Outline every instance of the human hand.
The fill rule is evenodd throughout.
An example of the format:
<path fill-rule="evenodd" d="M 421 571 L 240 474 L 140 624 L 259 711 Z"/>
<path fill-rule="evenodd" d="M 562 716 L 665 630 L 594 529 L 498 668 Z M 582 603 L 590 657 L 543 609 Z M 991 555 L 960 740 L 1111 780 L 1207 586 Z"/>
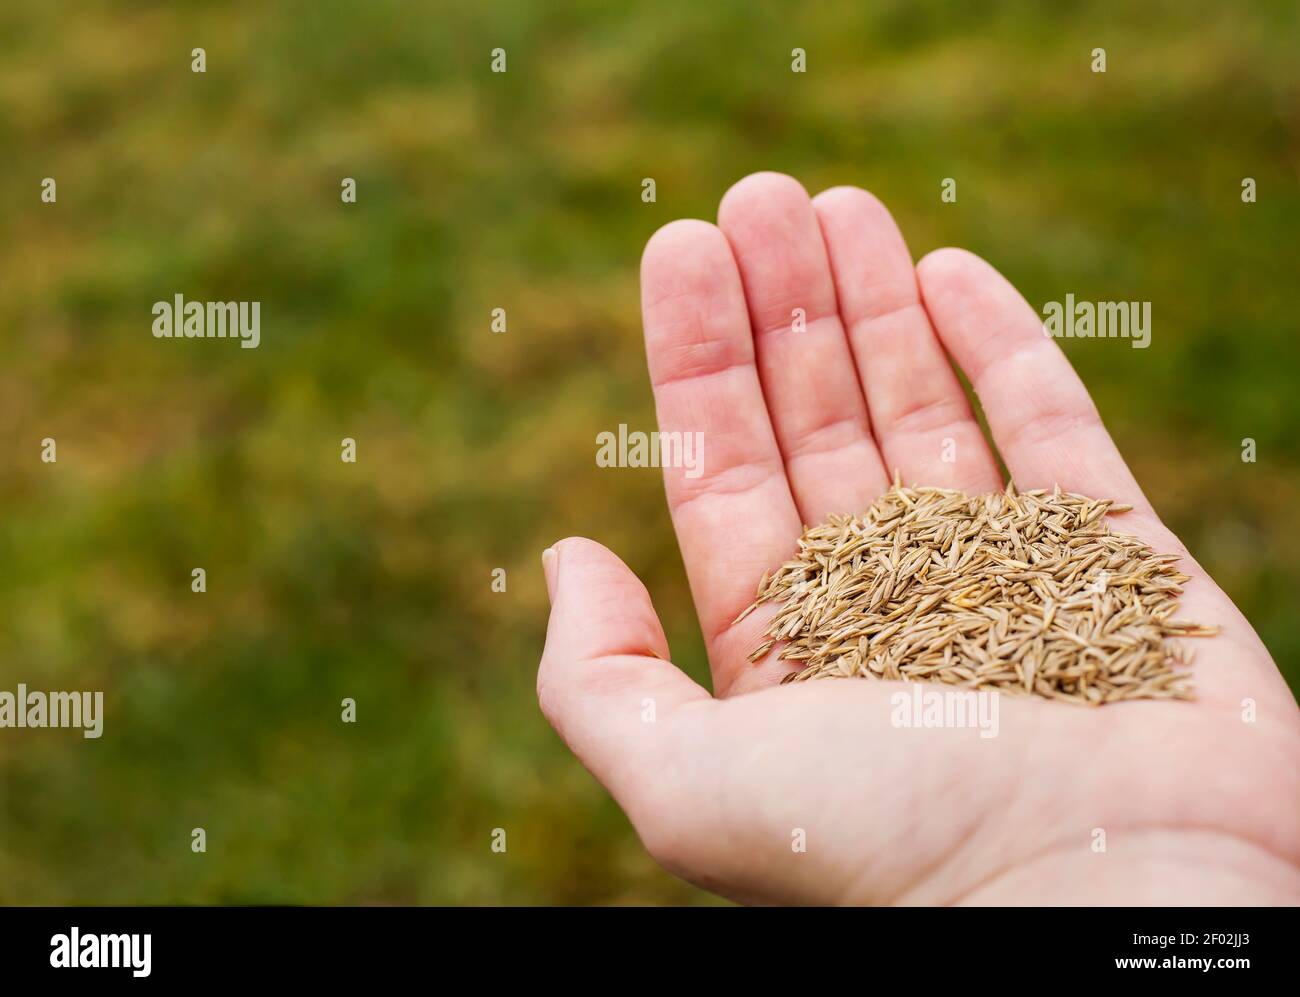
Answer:
<path fill-rule="evenodd" d="M 1086 390 L 1034 311 L 990 265 L 959 249 L 937 250 L 915 265 L 888 210 L 864 190 L 834 187 L 811 200 L 793 178 L 764 172 L 739 181 L 721 201 L 718 227 L 692 220 L 674 221 L 652 236 L 642 260 L 642 300 L 648 358 L 661 432 L 703 432 L 708 454 L 700 477 L 665 467 L 667 496 L 708 651 L 713 697 L 671 664 L 665 636 L 644 586 L 613 553 L 581 537 L 560 541 L 543 556 L 552 608 L 537 688 L 544 713 L 575 753 L 624 808 L 649 851 L 670 871 L 735 900 L 772 903 L 1222 903 L 1300 903 L 1300 710 L 1252 627 L 1158 518 L 1109 437 Z M 1187 582 L 1179 616 L 1222 628 L 1219 636 L 1196 643 L 1193 702 L 1131 701 L 1090 709 L 1036 699 L 1001 698 L 998 736 L 984 740 L 965 730 L 896 728 L 890 724 L 890 697 L 901 683 L 855 679 L 778 685 L 795 666 L 771 653 L 754 665 L 747 660 L 777 606 L 764 606 L 736 624 L 764 573 L 791 557 L 803 524 L 863 509 L 885 490 L 895 468 L 907 483 L 985 492 L 1002 488 L 998 466 L 948 360 L 950 355 L 974 386 L 1002 459 L 1021 489 L 1055 486 L 1134 506 L 1112 525 L 1182 560 Z M 806 330 L 791 331 L 795 308 L 806 312 Z M 1095 828 L 1105 831 L 1106 851 L 1094 851 Z M 1246 699 L 1255 703 L 1254 722 L 1242 718 Z M 801 830 L 807 850 L 791 847 Z"/>

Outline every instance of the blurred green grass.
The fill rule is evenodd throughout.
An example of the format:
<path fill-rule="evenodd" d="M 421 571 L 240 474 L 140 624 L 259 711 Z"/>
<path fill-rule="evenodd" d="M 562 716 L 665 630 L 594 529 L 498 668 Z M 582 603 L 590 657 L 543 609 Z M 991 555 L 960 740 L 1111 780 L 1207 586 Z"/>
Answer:
<path fill-rule="evenodd" d="M 10 730 L 0 737 L 0 902 L 695 903 L 711 900 L 654 868 L 619 812 L 543 723 L 532 692 L 547 603 L 537 558 L 554 538 L 579 532 L 611 545 L 649 584 L 680 662 L 701 679 L 707 669 L 656 470 L 597 470 L 594 435 L 619 423 L 654 426 L 640 342 L 635 270 L 646 236 L 675 216 L 712 217 L 722 191 L 753 169 L 784 169 L 813 189 L 848 182 L 871 188 L 893 209 L 916 255 L 953 243 L 987 256 L 1036 304 L 1064 296 L 1153 301 L 1154 346 L 1142 352 L 1104 341 L 1064 342 L 1151 500 L 1258 627 L 1295 689 L 1300 683 L 1294 592 L 1300 585 L 1297 334 L 1294 238 L 1300 219 L 1296 4 L 952 3 L 412 3 L 408 0 L 49 4 L 21 0 L 0 10 L 0 426 L 0 686 L 106 690 L 105 737 Z M 263 301 L 262 347 L 153 340 L 150 304 L 174 295 Z M 509 73 L 489 74 L 488 51 L 507 48 Z M 39 440 L 58 439 L 59 464 L 40 464 Z M 958 204 L 939 204 L 939 181 L 958 178 Z M 339 203 L 341 177 L 358 179 L 358 204 Z M 1259 204 L 1240 203 L 1241 177 L 1258 179 Z M 358 724 L 338 722 L 342 697 L 358 700 Z M 358 464 L 339 462 L 341 437 L 358 440 Z M 808 50 L 808 74 L 788 71 L 793 46 Z M 58 179 L 58 204 L 39 203 L 44 176 Z M 193 826 L 207 828 L 208 853 L 189 852 Z M 494 307 L 508 309 L 509 332 L 488 332 Z M 189 72 L 192 47 L 207 49 L 207 74 Z M 208 593 L 190 593 L 194 566 L 208 569 Z M 1096 46 L 1109 52 L 1105 76 L 1087 68 Z M 489 850 L 494 827 L 507 829 L 508 853 Z M 639 200 L 644 176 L 657 179 L 657 203 Z M 1239 460 L 1246 436 L 1258 440 L 1258 463 Z M 490 591 L 494 567 L 507 569 L 507 592 Z"/>

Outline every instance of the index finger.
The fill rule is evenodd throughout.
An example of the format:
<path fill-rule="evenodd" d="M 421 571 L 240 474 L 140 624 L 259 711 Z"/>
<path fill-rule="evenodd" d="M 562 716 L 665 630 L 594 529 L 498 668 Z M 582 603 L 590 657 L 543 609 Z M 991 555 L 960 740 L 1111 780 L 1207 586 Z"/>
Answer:
<path fill-rule="evenodd" d="M 648 243 L 642 259 L 642 302 L 647 353 L 661 434 L 679 433 L 700 444 L 693 467 L 663 466 L 668 501 L 708 650 L 717 694 L 771 684 L 795 667 L 771 658 L 755 667 L 747 661 L 748 652 L 759 643 L 769 613 L 756 612 L 735 624 L 738 614 L 754 600 L 762 574 L 791 556 L 802 529 L 759 381 L 746 303 L 739 273 L 727 240 L 716 227 L 700 220 L 678 220 L 659 230 Z"/>

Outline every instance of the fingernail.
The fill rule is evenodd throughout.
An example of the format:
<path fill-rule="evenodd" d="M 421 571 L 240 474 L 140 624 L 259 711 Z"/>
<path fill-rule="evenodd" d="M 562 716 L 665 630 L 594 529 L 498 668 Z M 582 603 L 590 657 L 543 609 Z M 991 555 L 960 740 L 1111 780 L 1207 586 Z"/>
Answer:
<path fill-rule="evenodd" d="M 554 601 L 558 575 L 558 553 L 553 547 L 547 547 L 542 554 L 542 562 L 549 598 Z"/>

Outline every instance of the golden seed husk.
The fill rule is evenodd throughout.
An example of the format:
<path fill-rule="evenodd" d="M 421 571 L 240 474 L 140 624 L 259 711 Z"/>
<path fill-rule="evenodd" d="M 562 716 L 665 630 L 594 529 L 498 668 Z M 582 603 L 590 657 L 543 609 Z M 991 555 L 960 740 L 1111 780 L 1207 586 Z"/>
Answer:
<path fill-rule="evenodd" d="M 896 478 L 894 485 L 861 515 L 835 516 L 803 532 L 796 557 L 764 576 L 756 600 L 738 619 L 769 602 L 780 606 L 749 660 L 758 661 L 779 645 L 778 657 L 802 664 L 785 682 L 833 677 L 927 681 L 1097 706 L 1122 699 L 1192 699 L 1187 651 L 1172 638 L 1212 636 L 1219 628 L 1173 619 L 1186 576 L 1174 568 L 1178 556 L 1158 553 L 1138 538 L 1109 531 L 1105 516 L 1131 508 L 1056 489 L 971 495 L 950 489 L 903 487 Z"/>

